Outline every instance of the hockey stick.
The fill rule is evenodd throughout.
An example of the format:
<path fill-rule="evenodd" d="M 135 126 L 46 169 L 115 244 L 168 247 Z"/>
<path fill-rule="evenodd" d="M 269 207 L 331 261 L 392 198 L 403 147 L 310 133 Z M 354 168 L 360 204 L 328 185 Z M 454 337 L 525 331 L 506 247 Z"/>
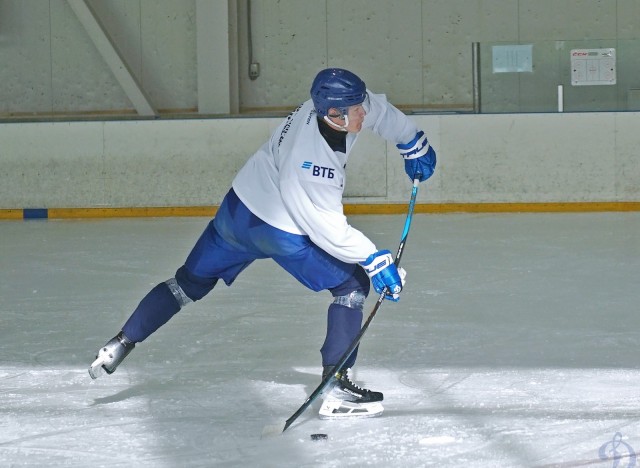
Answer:
<path fill-rule="evenodd" d="M 362 338 L 378 311 L 385 298 L 386 290 L 379 294 L 380 295 L 369 316 L 358 334 L 353 340 L 349 347 L 344 353 L 338 362 L 295 413 L 282 424 L 267 426 L 263 429 L 262 436 L 278 435 L 285 432 L 291 425 L 317 398 L 329 384 L 358 346 Z M 413 186 L 406 219 L 400 242 L 394 263 L 398 267 L 402 256 L 412 220 L 418 189 L 419 179 L 422 174 L 417 174 L 413 181 Z"/>

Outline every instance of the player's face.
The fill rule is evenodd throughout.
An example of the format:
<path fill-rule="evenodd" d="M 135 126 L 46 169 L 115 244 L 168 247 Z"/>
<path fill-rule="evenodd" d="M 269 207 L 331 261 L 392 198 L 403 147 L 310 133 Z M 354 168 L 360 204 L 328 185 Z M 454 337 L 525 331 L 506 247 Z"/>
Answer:
<path fill-rule="evenodd" d="M 347 127 L 347 131 L 352 133 L 356 133 L 361 131 L 364 119 L 366 112 L 363 106 L 360 104 L 348 108 L 348 120 L 349 124 Z"/>
<path fill-rule="evenodd" d="M 368 96 L 363 103 L 351 106 L 345 109 L 339 109 L 333 108 L 329 110 L 329 117 L 331 121 L 340 126 L 346 131 L 352 133 L 357 133 L 361 131 L 364 119 L 369 108 Z"/>

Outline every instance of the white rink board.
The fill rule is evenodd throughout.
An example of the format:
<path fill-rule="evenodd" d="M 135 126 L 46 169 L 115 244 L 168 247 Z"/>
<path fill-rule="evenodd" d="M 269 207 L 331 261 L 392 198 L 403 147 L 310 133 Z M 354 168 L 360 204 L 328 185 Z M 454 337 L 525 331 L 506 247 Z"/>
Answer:
<path fill-rule="evenodd" d="M 268 137 L 281 119 L 246 118 L 238 119 L 34 123 L 0 124 L 0 148 L 3 164 L 0 170 L 0 209 L 41 208 L 193 206 L 219 204 L 239 168 Z M 640 113 L 562 113 L 556 114 L 440 115 L 414 116 L 420 127 L 424 129 L 438 153 L 438 167 L 427 188 L 419 194 L 419 202 L 444 203 L 622 202 L 640 200 L 637 129 L 640 123 Z M 396 148 L 370 133 L 361 135 L 347 166 L 346 202 L 354 203 L 402 203 L 410 184 Z"/>

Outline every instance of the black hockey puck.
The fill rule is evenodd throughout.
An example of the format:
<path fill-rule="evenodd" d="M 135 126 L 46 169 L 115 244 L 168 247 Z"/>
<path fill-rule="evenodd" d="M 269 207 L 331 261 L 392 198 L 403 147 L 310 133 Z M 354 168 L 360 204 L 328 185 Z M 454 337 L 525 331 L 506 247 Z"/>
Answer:
<path fill-rule="evenodd" d="M 328 435 L 327 434 L 317 433 L 315 434 L 311 434 L 311 440 L 316 441 L 325 441 L 328 439 Z"/>

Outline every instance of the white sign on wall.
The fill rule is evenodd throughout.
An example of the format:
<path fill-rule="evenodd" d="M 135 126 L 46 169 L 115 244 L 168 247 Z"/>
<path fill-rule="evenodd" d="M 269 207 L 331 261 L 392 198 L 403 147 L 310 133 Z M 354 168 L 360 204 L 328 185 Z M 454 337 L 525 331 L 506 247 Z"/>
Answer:
<path fill-rule="evenodd" d="M 571 49 L 571 82 L 573 86 L 600 85 L 612 85 L 616 84 L 616 53 L 614 48 L 606 48 L 602 49 Z"/>
<path fill-rule="evenodd" d="M 532 72 L 532 45 L 501 45 L 492 47 L 492 61 L 493 73 L 511 73 Z"/>

